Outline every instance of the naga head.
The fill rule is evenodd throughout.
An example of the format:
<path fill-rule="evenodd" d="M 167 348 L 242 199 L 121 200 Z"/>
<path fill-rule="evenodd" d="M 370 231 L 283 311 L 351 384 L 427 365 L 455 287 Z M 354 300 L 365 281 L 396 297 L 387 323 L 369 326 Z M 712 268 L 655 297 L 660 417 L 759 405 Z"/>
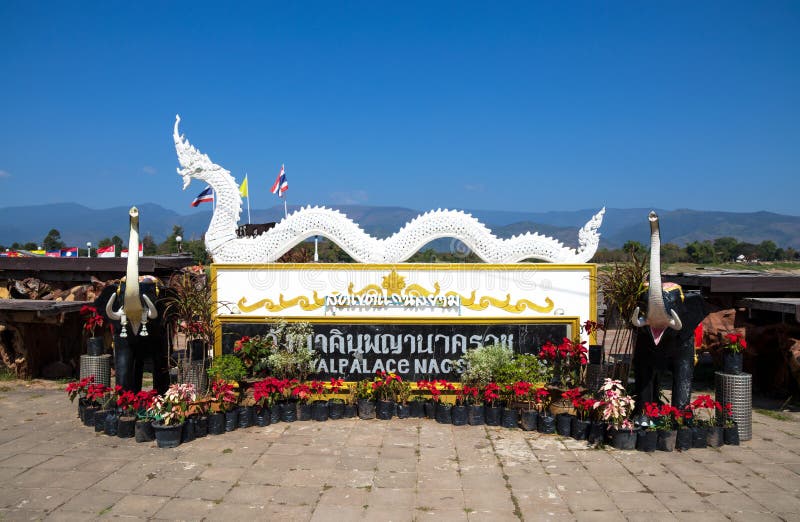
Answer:
<path fill-rule="evenodd" d="M 180 116 L 176 115 L 173 134 L 174 141 L 178 158 L 181 168 L 176 169 L 178 174 L 182 177 L 184 191 L 189 187 L 192 177 L 202 181 L 209 182 L 211 172 L 222 168 L 212 162 L 208 156 L 200 152 L 193 146 L 189 142 L 185 137 L 179 133 Z M 229 171 L 224 171 L 229 175 Z"/>
<path fill-rule="evenodd" d="M 677 304 L 676 298 L 683 301 L 681 286 L 669 283 L 662 285 L 660 261 L 660 237 L 659 220 L 655 211 L 650 211 L 648 218 L 651 228 L 649 279 L 647 313 L 645 317 L 640 317 L 640 307 L 637 306 L 632 315 L 631 321 L 634 326 L 639 327 L 648 326 L 655 345 L 658 345 L 667 329 L 681 330 L 682 322 L 675 309 Z"/>

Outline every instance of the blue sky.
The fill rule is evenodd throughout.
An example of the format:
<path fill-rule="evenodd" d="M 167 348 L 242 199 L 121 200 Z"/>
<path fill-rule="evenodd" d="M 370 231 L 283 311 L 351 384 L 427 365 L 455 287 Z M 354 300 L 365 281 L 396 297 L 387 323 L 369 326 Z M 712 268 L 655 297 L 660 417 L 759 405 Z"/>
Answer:
<path fill-rule="evenodd" d="M 97 208 L 154 202 L 182 213 L 194 212 L 188 204 L 203 187 L 195 183 L 183 193 L 171 136 L 175 113 L 182 115 L 182 130 L 193 144 L 240 179 L 248 171 L 253 208 L 266 208 L 280 201 L 268 192 L 282 162 L 287 166 L 289 204 L 351 204 L 544 211 L 607 207 L 642 207 L 745 211 L 765 210 L 799 216 L 800 172 L 800 4 L 796 2 L 452 2 L 284 2 L 280 3 L 130 2 L 36 2 L 4 0 L 0 10 L 0 207 L 70 201 Z"/>

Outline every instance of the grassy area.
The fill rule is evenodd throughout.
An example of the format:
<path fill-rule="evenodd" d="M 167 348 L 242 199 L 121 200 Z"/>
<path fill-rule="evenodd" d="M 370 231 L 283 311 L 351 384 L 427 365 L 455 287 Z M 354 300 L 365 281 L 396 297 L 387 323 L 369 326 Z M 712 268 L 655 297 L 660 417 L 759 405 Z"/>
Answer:
<path fill-rule="evenodd" d="M 16 377 L 13 371 L 8 368 L 4 366 L 3 366 L 1 367 L 0 368 L 0 381 L 11 381 L 16 379 Z"/>
<path fill-rule="evenodd" d="M 758 413 L 772 418 L 777 420 L 786 421 L 793 421 L 792 417 L 779 411 L 772 410 L 760 408 L 757 408 L 753 410 Z"/>

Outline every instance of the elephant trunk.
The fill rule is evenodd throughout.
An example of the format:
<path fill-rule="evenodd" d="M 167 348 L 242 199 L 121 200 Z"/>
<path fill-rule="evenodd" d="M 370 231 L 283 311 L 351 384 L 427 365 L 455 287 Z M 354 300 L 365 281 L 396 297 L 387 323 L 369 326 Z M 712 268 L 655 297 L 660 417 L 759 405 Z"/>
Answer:
<path fill-rule="evenodd" d="M 646 323 L 650 329 L 655 345 L 659 344 L 665 330 L 669 327 L 677 330 L 681 330 L 681 322 L 676 313 L 672 312 L 671 316 L 667 314 L 662 291 L 660 255 L 660 233 L 658 215 L 652 210 L 649 215 L 651 231 L 648 300 L 648 309 Z"/>
<path fill-rule="evenodd" d="M 126 271 L 126 281 L 123 310 L 131 325 L 134 335 L 136 335 L 139 331 L 143 309 L 140 296 L 138 263 L 139 241 L 139 212 L 136 207 L 132 207 L 129 212 L 130 220 L 130 232 L 128 248 L 128 255 Z"/>

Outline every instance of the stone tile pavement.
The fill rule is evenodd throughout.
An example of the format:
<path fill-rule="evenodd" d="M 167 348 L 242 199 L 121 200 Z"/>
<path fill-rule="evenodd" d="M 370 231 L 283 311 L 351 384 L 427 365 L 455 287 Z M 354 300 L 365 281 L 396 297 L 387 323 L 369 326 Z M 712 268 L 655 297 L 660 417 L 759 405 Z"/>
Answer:
<path fill-rule="evenodd" d="M 0 388 L 0 520 L 141 520 L 422 521 L 648 520 L 800 520 L 800 423 L 754 414 L 754 439 L 740 447 L 649 454 L 590 448 L 572 440 L 501 428 L 444 426 L 428 420 L 298 422 L 244 430 L 196 440 L 171 451 L 97 434 L 80 424 L 74 406 L 59 389 L 13 383 Z"/>

